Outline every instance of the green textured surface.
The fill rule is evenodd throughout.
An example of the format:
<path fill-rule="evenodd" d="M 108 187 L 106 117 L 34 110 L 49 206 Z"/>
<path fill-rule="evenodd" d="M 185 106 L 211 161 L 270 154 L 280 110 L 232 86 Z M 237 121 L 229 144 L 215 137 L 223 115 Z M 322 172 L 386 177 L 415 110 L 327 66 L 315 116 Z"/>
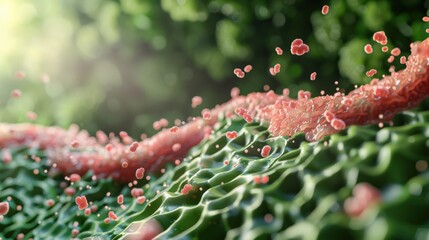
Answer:
<path fill-rule="evenodd" d="M 302 134 L 289 139 L 281 137 L 269 138 L 266 128 L 257 124 L 247 124 L 241 120 L 223 120 L 211 139 L 206 140 L 192 151 L 183 163 L 176 167 L 168 166 L 166 173 L 159 177 L 153 176 L 148 185 L 142 181 L 148 202 L 142 205 L 137 204 L 130 196 L 130 187 L 115 184 L 111 180 L 91 181 L 89 173 L 76 187 L 82 186 L 84 190 L 78 190 L 76 196 L 84 195 L 98 207 L 99 218 L 96 214 L 86 217 L 78 210 L 73 197 L 66 197 L 59 186 L 63 176 L 49 177 L 44 173 L 46 159 L 40 164 L 24 158 L 32 151 L 16 149 L 12 163 L 0 165 L 0 201 L 5 201 L 7 196 L 12 196 L 11 210 L 0 224 L 0 236 L 5 239 L 16 238 L 17 234 L 24 233 L 26 238 L 44 239 L 53 238 L 70 238 L 74 221 L 78 222 L 79 238 L 98 236 L 104 239 L 120 239 L 133 234 L 147 219 L 156 219 L 164 229 L 159 238 L 200 239 L 330 239 L 334 236 L 339 239 L 427 239 L 429 231 L 429 171 L 418 171 L 415 166 L 418 160 L 429 161 L 429 111 L 417 112 L 406 112 L 398 116 L 394 127 L 379 128 L 375 126 L 358 127 L 353 126 L 342 132 L 325 139 L 330 141 L 327 145 L 322 141 L 314 143 L 304 142 Z M 353 187 L 360 182 L 368 182 L 382 192 L 382 203 L 366 211 L 360 218 L 349 218 L 343 211 L 344 200 L 351 196 Z M 103 206 L 110 206 L 120 219 L 109 224 L 102 223 L 108 212 Z M 257 149 L 267 144 L 273 147 L 268 158 L 262 158 Z M 268 184 L 254 184 L 254 176 L 269 175 Z M 124 194 L 126 209 L 122 211 L 116 201 L 118 194 Z M 179 193 L 185 184 L 192 184 L 194 188 L 187 196 Z M 225 132 L 235 130 L 239 133 L 236 139 L 230 140 L 225 137 Z M 50 198 L 57 200 L 55 206 L 48 208 L 44 202 Z M 18 203 L 24 207 L 20 212 L 14 210 Z M 271 222 L 264 219 L 268 213 L 273 216 Z M 42 173 L 36 176 L 32 172 L 35 167 Z M 106 197 L 106 192 L 111 192 L 111 197 Z M 89 184 L 93 189 L 84 189 Z M 230 164 L 224 165 L 226 159 Z"/>

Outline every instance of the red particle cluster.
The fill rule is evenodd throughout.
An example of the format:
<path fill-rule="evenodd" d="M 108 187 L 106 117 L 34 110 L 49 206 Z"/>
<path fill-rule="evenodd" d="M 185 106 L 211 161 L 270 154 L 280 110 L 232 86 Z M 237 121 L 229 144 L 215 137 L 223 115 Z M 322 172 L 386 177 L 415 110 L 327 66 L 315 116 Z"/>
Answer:
<path fill-rule="evenodd" d="M 237 132 L 235 131 L 230 131 L 226 132 L 226 137 L 229 139 L 233 139 L 237 137 Z"/>
<path fill-rule="evenodd" d="M 193 186 L 190 184 L 185 184 L 181 191 L 181 192 L 183 195 L 187 195 L 189 192 L 190 191 L 192 190 Z"/>
<path fill-rule="evenodd" d="M 82 210 L 87 208 L 88 207 L 88 203 L 86 197 L 84 196 L 79 196 L 75 198 L 75 202 L 78 206 L 79 210 Z"/>
<path fill-rule="evenodd" d="M 344 209 L 347 214 L 351 217 L 358 217 L 367 209 L 372 205 L 379 202 L 381 197 L 379 190 L 367 183 L 360 183 L 354 187 L 353 192 L 353 196 L 348 198 L 344 203 Z"/>
<path fill-rule="evenodd" d="M 142 179 L 144 175 L 145 171 L 145 169 L 143 168 L 138 168 L 135 173 L 136 178 L 138 179 Z"/>
<path fill-rule="evenodd" d="M 267 145 L 266 145 L 262 148 L 261 152 L 261 156 L 264 157 L 270 156 L 269 155 L 271 150 L 271 146 Z"/>
<path fill-rule="evenodd" d="M 277 54 L 278 55 L 282 55 L 283 54 L 283 50 L 279 47 L 276 47 L 275 50 Z"/>
<path fill-rule="evenodd" d="M 118 218 L 113 211 L 109 211 L 108 215 L 111 220 L 116 221 Z"/>
<path fill-rule="evenodd" d="M 202 97 L 198 96 L 194 96 L 192 99 L 192 103 L 191 104 L 192 108 L 195 108 L 200 105 L 203 101 Z"/>
<path fill-rule="evenodd" d="M 254 183 L 257 184 L 264 184 L 268 183 L 269 179 L 270 178 L 266 175 L 262 175 L 264 176 L 254 176 L 253 179 Z"/>
<path fill-rule="evenodd" d="M 294 55 L 300 56 L 305 54 L 305 53 L 309 52 L 310 49 L 308 45 L 304 43 L 303 43 L 302 39 L 298 38 L 291 43 L 291 53 Z"/>
<path fill-rule="evenodd" d="M 144 192 L 143 189 L 139 188 L 133 188 L 131 191 L 131 195 L 135 198 L 137 198 L 143 195 Z"/>
<path fill-rule="evenodd" d="M 371 45 L 370 44 L 366 44 L 364 47 L 364 50 L 366 54 L 371 54 L 373 51 L 373 49 Z"/>
<path fill-rule="evenodd" d="M 253 69 L 252 65 L 247 65 L 244 67 L 244 71 L 247 73 L 248 73 Z"/>
<path fill-rule="evenodd" d="M 136 199 L 139 204 L 143 204 L 146 200 L 146 197 L 142 196 L 138 196 L 140 197 L 136 197 L 138 198 Z"/>
<path fill-rule="evenodd" d="M 168 126 L 168 120 L 167 120 L 163 118 L 158 121 L 155 121 L 153 124 L 154 131 L 155 130 L 159 130 L 164 127 Z"/>
<path fill-rule="evenodd" d="M 234 70 L 234 74 L 239 78 L 244 78 L 245 74 L 245 72 L 239 68 L 235 68 Z"/>
<path fill-rule="evenodd" d="M 310 80 L 313 81 L 316 79 L 317 74 L 318 73 L 314 72 L 310 74 Z"/>
<path fill-rule="evenodd" d="M 384 31 L 378 31 L 373 34 L 373 40 L 382 45 L 386 45 L 388 41 L 387 38 L 387 37 Z"/>
<path fill-rule="evenodd" d="M 328 5 L 324 5 L 322 8 L 321 13 L 324 15 L 328 14 L 329 10 L 329 6 Z"/>
<path fill-rule="evenodd" d="M 0 216 L 5 215 L 9 212 L 9 203 L 7 202 L 0 202 Z"/>
<path fill-rule="evenodd" d="M 375 69 L 370 69 L 370 70 L 366 72 L 366 76 L 368 77 L 372 77 L 373 76 L 377 73 L 377 70 Z"/>

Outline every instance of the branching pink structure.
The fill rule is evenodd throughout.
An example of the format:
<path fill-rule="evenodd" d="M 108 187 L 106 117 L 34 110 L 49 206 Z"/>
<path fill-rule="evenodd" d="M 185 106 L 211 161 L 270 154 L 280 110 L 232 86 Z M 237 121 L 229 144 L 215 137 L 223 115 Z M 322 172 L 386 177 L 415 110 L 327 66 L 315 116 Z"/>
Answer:
<path fill-rule="evenodd" d="M 67 130 L 55 127 L 46 127 L 29 124 L 0 124 L 0 147 L 18 146 L 37 147 L 45 149 L 54 168 L 66 175 L 74 173 L 83 174 L 92 170 L 97 177 L 110 177 L 123 182 L 135 180 L 135 172 L 139 167 L 152 172 L 160 171 L 167 162 L 174 162 L 183 158 L 191 148 L 201 142 L 209 133 L 221 115 L 228 117 L 237 114 L 249 122 L 256 121 L 267 124 L 273 136 L 290 136 L 299 132 L 304 132 L 308 141 L 316 141 L 341 130 L 351 125 L 361 125 L 389 121 L 395 114 L 404 110 L 413 108 L 429 95 L 429 38 L 421 43 L 411 43 L 411 54 L 408 58 L 405 69 L 385 77 L 381 80 L 373 80 L 370 84 L 364 85 L 346 95 L 336 94 L 332 96 L 323 96 L 310 98 L 308 93 L 302 92 L 297 99 L 292 99 L 285 95 L 278 95 L 271 91 L 264 93 L 252 93 L 246 96 L 236 96 L 226 103 L 218 106 L 208 112 L 204 118 L 198 118 L 174 130 L 164 129 L 152 137 L 133 144 L 123 143 L 116 137 L 108 137 L 100 131 L 95 138 L 73 126 Z"/>

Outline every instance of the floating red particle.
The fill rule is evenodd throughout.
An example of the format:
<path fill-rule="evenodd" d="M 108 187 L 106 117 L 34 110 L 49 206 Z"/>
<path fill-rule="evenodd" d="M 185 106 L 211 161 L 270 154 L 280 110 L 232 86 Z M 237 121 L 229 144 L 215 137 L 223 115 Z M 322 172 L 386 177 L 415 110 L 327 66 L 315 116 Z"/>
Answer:
<path fill-rule="evenodd" d="M 372 77 L 373 76 L 377 73 L 377 70 L 375 69 L 370 69 L 370 70 L 366 72 L 366 76 L 368 77 Z"/>
<path fill-rule="evenodd" d="M 46 205 L 49 207 L 53 206 L 54 204 L 55 206 L 55 201 L 53 199 L 49 199 L 46 201 Z"/>
<path fill-rule="evenodd" d="M 9 203 L 7 202 L 0 202 L 0 215 L 6 215 L 9 211 Z"/>
<path fill-rule="evenodd" d="M 173 152 L 178 152 L 181 148 L 181 144 L 180 143 L 177 143 L 173 144 L 172 148 Z"/>
<path fill-rule="evenodd" d="M 271 146 L 267 145 L 266 145 L 262 148 L 261 152 L 261 156 L 263 157 L 267 157 L 270 153 L 271 149 Z"/>
<path fill-rule="evenodd" d="M 249 115 L 245 113 L 243 116 L 243 119 L 248 123 L 252 123 L 253 122 L 253 118 Z"/>
<path fill-rule="evenodd" d="M 388 41 L 387 38 L 387 37 L 384 31 L 378 31 L 373 34 L 373 40 L 382 45 L 386 45 Z"/>
<path fill-rule="evenodd" d="M 340 119 L 336 118 L 334 118 L 330 123 L 332 127 L 336 130 L 342 130 L 346 128 L 346 125 L 344 121 Z"/>
<path fill-rule="evenodd" d="M 244 72 L 239 68 L 235 68 L 234 70 L 234 74 L 239 78 L 244 78 L 245 74 L 245 72 Z"/>
<path fill-rule="evenodd" d="M 252 65 L 247 65 L 244 67 L 244 71 L 247 73 L 248 73 L 253 69 Z"/>
<path fill-rule="evenodd" d="M 79 196 L 75 198 L 75 202 L 78 206 L 79 210 L 82 210 L 87 208 L 88 207 L 88 203 L 86 197 L 84 196 Z"/>
<path fill-rule="evenodd" d="M 328 122 L 330 123 L 335 117 L 335 116 L 332 112 L 328 111 L 325 111 L 324 114 L 324 116 L 327 121 Z"/>
<path fill-rule="evenodd" d="M 324 15 L 328 14 L 329 10 L 329 6 L 328 5 L 324 5 L 322 8 L 321 13 Z"/>
<path fill-rule="evenodd" d="M 261 178 L 261 183 L 264 184 L 268 183 L 269 181 L 269 176 L 267 175 L 263 175 Z"/>
<path fill-rule="evenodd" d="M 15 77 L 18 79 L 24 79 L 26 77 L 26 73 L 23 71 L 18 71 L 15 73 Z"/>
<path fill-rule="evenodd" d="M 136 152 L 139 146 L 139 143 L 135 141 L 136 142 L 133 142 L 129 148 L 130 151 L 132 152 Z"/>
<path fill-rule="evenodd" d="M 138 203 L 138 204 L 142 204 L 146 201 L 146 197 L 142 196 L 138 196 L 140 197 L 136 197 L 138 198 L 136 199 Z"/>
<path fill-rule="evenodd" d="M 84 211 L 84 215 L 87 216 L 89 216 L 91 213 L 91 209 L 90 208 L 86 208 Z"/>
<path fill-rule="evenodd" d="M 76 192 L 76 189 L 75 189 L 71 187 L 68 187 L 64 189 L 64 193 L 69 196 L 73 196 Z"/>
<path fill-rule="evenodd" d="M 17 99 L 21 97 L 22 96 L 22 92 L 18 89 L 14 89 L 11 93 L 10 96 Z"/>
<path fill-rule="evenodd" d="M 422 18 L 423 22 L 429 22 L 429 17 L 427 16 L 425 16 Z"/>
<path fill-rule="evenodd" d="M 72 234 L 71 232 L 72 236 L 72 237 L 76 237 L 79 233 L 79 230 L 77 229 L 72 229 Z"/>
<path fill-rule="evenodd" d="M 190 191 L 192 190 L 193 186 L 190 184 L 185 184 L 181 191 L 181 192 L 183 195 L 187 195 L 189 192 Z"/>
<path fill-rule="evenodd" d="M 273 67 L 270 67 L 269 69 L 269 73 L 273 76 L 277 75 L 276 74 L 276 73 Z"/>
<path fill-rule="evenodd" d="M 366 44 L 364 47 L 364 50 L 366 54 L 371 54 L 373 51 L 373 49 L 371 45 L 370 44 Z"/>
<path fill-rule="evenodd" d="M 382 52 L 388 52 L 389 49 L 388 46 L 383 46 L 382 48 Z"/>
<path fill-rule="evenodd" d="M 389 56 L 388 60 L 387 61 L 387 62 L 392 63 L 394 60 L 394 56 Z"/>
<path fill-rule="evenodd" d="M 405 56 L 401 56 L 400 61 L 401 64 L 405 64 L 406 62 L 406 57 Z"/>
<path fill-rule="evenodd" d="M 275 74 L 275 75 L 279 73 L 280 73 L 281 65 L 282 64 L 278 64 L 278 63 L 274 65 L 273 70 Z"/>
<path fill-rule="evenodd" d="M 400 49 L 396 47 L 397 48 L 392 49 L 391 51 L 391 55 L 395 56 L 395 57 L 400 55 L 401 54 L 401 50 Z"/>
<path fill-rule="evenodd" d="M 109 211 L 108 215 L 111 220 L 116 221 L 118 218 L 113 211 Z"/>
<path fill-rule="evenodd" d="M 77 182 L 81 180 L 81 176 L 78 174 L 74 173 L 70 175 L 70 181 L 73 182 Z"/>
<path fill-rule="evenodd" d="M 310 80 L 314 81 L 316 78 L 317 74 L 318 73 L 315 72 L 311 73 L 310 78 Z"/>
<path fill-rule="evenodd" d="M 133 188 L 131 191 L 131 195 L 135 198 L 137 198 L 143 195 L 144 192 L 143 189 L 139 188 Z"/>
<path fill-rule="evenodd" d="M 232 99 L 233 98 L 238 97 L 240 93 L 240 89 L 238 87 L 234 87 L 232 88 L 230 94 Z"/>
<path fill-rule="evenodd" d="M 226 132 L 226 137 L 229 139 L 233 139 L 237 137 L 237 132 L 235 131 L 230 131 Z"/>
<path fill-rule="evenodd" d="M 201 104 L 202 104 L 203 100 L 202 97 L 198 96 L 194 96 L 192 99 L 192 103 L 191 104 L 192 108 L 195 108 Z"/>
<path fill-rule="evenodd" d="M 347 215 L 351 217 L 358 217 L 366 210 L 372 205 L 378 203 L 381 199 L 379 190 L 367 183 L 360 183 L 354 187 L 353 192 L 353 196 L 348 198 L 344 203 L 344 209 Z"/>
<path fill-rule="evenodd" d="M 145 171 L 145 169 L 143 168 L 138 168 L 135 173 L 136 178 L 138 179 L 142 179 L 144 175 Z"/>
<path fill-rule="evenodd" d="M 208 109 L 204 109 L 202 112 L 203 119 L 206 120 L 210 120 L 211 118 L 211 114 L 209 110 Z"/>
<path fill-rule="evenodd" d="M 309 52 L 310 49 L 308 45 L 303 43 L 302 39 L 296 38 L 291 44 L 291 53 L 294 55 L 300 56 L 305 54 L 305 53 Z"/>
<path fill-rule="evenodd" d="M 179 131 L 179 127 L 177 126 L 172 126 L 174 127 L 170 128 L 170 132 L 173 133 L 177 133 Z"/>
<path fill-rule="evenodd" d="M 31 111 L 28 111 L 26 115 L 29 120 L 33 121 L 37 119 L 37 114 Z"/>
<path fill-rule="evenodd" d="M 70 145 L 71 145 L 72 148 L 78 148 L 79 146 L 79 142 L 77 140 L 73 140 L 75 141 L 72 141 Z"/>
<path fill-rule="evenodd" d="M 2 159 L 5 164 L 6 162 L 6 164 L 11 162 L 12 161 L 12 157 L 11 153 L 9 149 L 3 149 L 2 152 Z"/>
<path fill-rule="evenodd" d="M 282 55 L 283 54 L 283 50 L 279 47 L 276 47 L 275 50 L 277 54 L 278 55 Z"/>
<path fill-rule="evenodd" d="M 117 203 L 119 204 L 123 204 L 124 198 L 124 197 L 122 194 L 118 196 L 117 199 Z"/>
<path fill-rule="evenodd" d="M 261 180 L 260 176 L 254 176 L 253 178 L 253 182 L 256 184 L 258 184 L 262 181 Z"/>

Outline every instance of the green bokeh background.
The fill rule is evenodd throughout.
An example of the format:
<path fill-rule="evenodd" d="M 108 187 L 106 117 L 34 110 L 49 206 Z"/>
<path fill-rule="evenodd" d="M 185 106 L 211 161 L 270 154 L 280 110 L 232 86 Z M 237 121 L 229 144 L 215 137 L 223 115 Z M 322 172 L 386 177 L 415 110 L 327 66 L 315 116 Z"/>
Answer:
<path fill-rule="evenodd" d="M 425 26 L 421 19 L 427 14 L 429 2 L 418 0 L 389 1 L 339 0 L 312 2 L 302 0 L 242 1 L 215 0 L 211 1 L 183 0 L 93 0 L 89 1 L 55 0 L 36 1 L 28 0 L 0 0 L 0 122 L 26 122 L 26 111 L 35 111 L 39 117 L 35 123 L 67 127 L 73 122 L 93 133 L 99 129 L 116 132 L 124 130 L 136 138 L 141 133 L 153 134 L 152 122 L 163 117 L 172 122 L 178 118 L 184 120 L 189 116 L 199 115 L 203 107 L 210 108 L 229 99 L 230 89 L 237 85 L 243 94 L 263 90 L 263 86 L 267 84 L 279 94 L 284 87 L 290 88 L 293 97 L 299 89 L 311 90 L 314 96 L 323 90 L 330 94 L 335 91 L 334 81 L 339 81 L 339 88 L 349 91 L 354 84 L 363 84 L 370 81 L 364 73 L 371 68 L 379 69 L 378 77 L 387 72 L 388 66 L 386 60 L 389 54 L 381 54 L 380 46 L 376 45 L 374 54 L 367 56 L 363 51 L 363 45 L 374 42 L 370 39 L 375 31 L 384 30 L 389 38 L 389 47 L 400 47 L 406 55 L 411 41 L 426 39 Z M 292 56 L 289 52 L 290 43 L 296 38 L 301 38 L 310 45 L 311 51 L 303 57 Z M 248 64 L 253 65 L 253 71 L 243 79 L 236 78 L 233 74 L 234 67 L 243 67 Z M 269 75 L 268 68 L 277 63 L 282 63 L 282 73 L 274 77 Z M 191 108 L 191 98 L 196 95 L 202 96 L 205 102 L 195 110 Z M 24 95 L 18 100 L 10 98 L 10 92 L 16 88 L 21 89 Z M 324 16 L 319 12 L 324 4 L 330 5 L 330 13 Z M 18 71 L 25 71 L 26 78 L 18 81 L 14 74 Z M 277 56 L 274 50 L 277 46 L 282 47 L 285 52 L 283 56 Z M 314 70 L 318 73 L 316 81 L 310 82 L 309 77 Z M 43 85 L 41 78 L 45 75 L 49 76 L 50 82 Z"/>

